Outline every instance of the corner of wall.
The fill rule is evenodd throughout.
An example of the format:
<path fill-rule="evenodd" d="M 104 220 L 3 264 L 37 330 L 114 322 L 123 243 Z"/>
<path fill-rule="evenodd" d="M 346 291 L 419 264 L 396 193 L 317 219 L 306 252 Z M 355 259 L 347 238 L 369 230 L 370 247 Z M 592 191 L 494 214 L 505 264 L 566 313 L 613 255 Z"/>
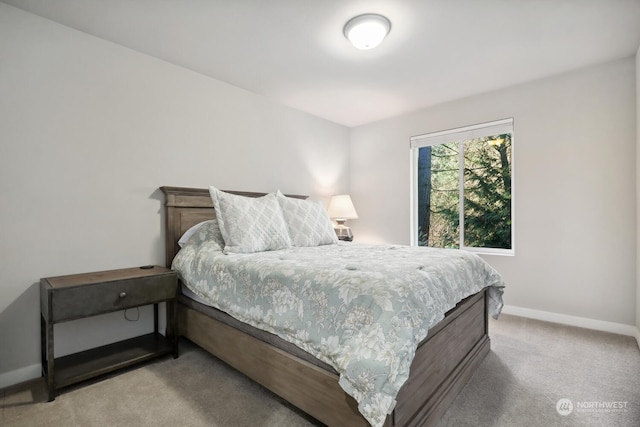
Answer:
<path fill-rule="evenodd" d="M 640 45 L 636 54 L 636 59 L 635 63 L 636 67 L 636 138 L 636 325 L 637 329 L 636 338 L 640 348 L 640 278 L 638 273 L 640 270 Z"/>

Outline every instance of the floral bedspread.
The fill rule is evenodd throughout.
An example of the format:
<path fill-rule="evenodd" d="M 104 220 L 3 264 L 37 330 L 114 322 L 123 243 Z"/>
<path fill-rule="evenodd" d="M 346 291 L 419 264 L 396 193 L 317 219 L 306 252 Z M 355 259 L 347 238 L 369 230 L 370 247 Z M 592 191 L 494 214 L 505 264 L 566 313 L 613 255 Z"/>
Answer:
<path fill-rule="evenodd" d="M 419 342 L 425 338 L 430 327 L 442 320 L 445 313 L 466 297 L 489 286 L 489 313 L 496 318 L 502 309 L 503 280 L 500 275 L 477 255 L 463 251 L 418 247 L 355 244 L 350 243 L 245 254 L 223 254 L 218 245 L 202 242 L 185 245 L 174 259 L 173 266 L 187 287 L 219 309 L 242 321 L 280 336 L 334 367 L 340 373 L 340 386 L 358 402 L 360 411 L 373 427 L 381 426 L 394 407 L 397 393 L 408 377 L 410 366 Z"/>

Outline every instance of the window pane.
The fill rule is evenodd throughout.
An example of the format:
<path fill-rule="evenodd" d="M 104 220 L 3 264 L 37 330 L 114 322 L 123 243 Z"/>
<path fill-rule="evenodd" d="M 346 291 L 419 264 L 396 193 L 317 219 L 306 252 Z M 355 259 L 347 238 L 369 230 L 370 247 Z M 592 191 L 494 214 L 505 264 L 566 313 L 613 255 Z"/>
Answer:
<path fill-rule="evenodd" d="M 454 142 L 423 147 L 419 148 L 418 166 L 418 245 L 427 246 L 449 248 L 459 248 L 459 144 Z"/>
<path fill-rule="evenodd" d="M 511 249 L 511 134 L 502 134 L 493 136 L 468 140 L 464 142 L 464 245 L 468 247 Z"/>
<path fill-rule="evenodd" d="M 415 163 L 413 204 L 412 243 L 437 247 L 462 248 L 487 253 L 513 255 L 512 228 L 512 169 L 513 119 L 504 119 L 492 122 L 483 123 L 411 137 L 412 159 Z"/>

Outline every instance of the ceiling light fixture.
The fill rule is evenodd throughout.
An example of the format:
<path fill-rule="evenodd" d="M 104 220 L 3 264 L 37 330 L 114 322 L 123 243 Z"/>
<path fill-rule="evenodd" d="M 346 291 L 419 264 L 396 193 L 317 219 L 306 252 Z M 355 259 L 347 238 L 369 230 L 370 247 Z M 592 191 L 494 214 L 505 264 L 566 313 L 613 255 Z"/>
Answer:
<path fill-rule="evenodd" d="M 364 50 L 371 49 L 379 45 L 390 31 L 391 25 L 390 21 L 384 16 L 376 14 L 364 14 L 355 17 L 348 21 L 344 27 L 344 35 L 356 48 Z"/>

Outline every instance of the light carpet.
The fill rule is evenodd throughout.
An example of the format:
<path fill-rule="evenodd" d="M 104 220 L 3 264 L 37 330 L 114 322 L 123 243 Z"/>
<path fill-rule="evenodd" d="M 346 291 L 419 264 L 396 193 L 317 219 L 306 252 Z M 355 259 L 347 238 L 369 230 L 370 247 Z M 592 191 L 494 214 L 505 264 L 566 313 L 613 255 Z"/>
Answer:
<path fill-rule="evenodd" d="M 440 427 L 487 426 L 609 426 L 640 427 L 640 352 L 633 338 L 505 315 L 497 321 L 490 320 L 491 352 L 441 420 Z M 250 426 L 281 427 L 316 426 L 320 424 L 186 340 L 182 340 L 179 359 L 168 357 L 88 382 L 63 389 L 54 402 L 47 402 L 44 381 L 36 381 L 0 391 L 0 427 L 30 426 L 176 426 L 241 427 Z"/>

